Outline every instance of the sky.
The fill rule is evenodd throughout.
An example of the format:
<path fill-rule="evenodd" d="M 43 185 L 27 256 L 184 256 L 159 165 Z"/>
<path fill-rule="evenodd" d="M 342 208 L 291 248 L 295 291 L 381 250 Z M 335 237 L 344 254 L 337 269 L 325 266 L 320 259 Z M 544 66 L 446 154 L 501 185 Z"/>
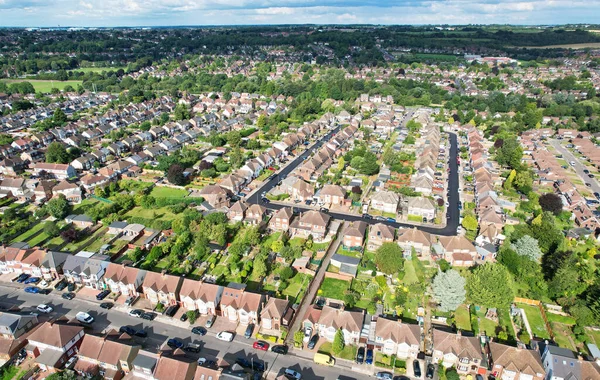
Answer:
<path fill-rule="evenodd" d="M 65 26 L 158 26 L 181 25 L 245 25 L 268 24 L 484 24 L 541 24 L 600 23 L 600 0 L 356 0 L 0 0 L 0 26 L 48 27 Z"/>

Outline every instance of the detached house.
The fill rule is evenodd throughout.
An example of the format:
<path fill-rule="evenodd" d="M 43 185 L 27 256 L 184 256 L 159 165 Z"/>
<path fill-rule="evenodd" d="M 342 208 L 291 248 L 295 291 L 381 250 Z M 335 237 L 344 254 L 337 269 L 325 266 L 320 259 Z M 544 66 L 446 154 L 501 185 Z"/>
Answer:
<path fill-rule="evenodd" d="M 174 305 L 177 304 L 182 281 L 182 277 L 169 275 L 163 273 L 147 272 L 142 285 L 143 293 L 145 297 L 150 301 L 152 305 L 156 305 L 159 302 L 166 306 Z"/>
<path fill-rule="evenodd" d="M 353 248 L 362 248 L 364 242 L 364 238 L 366 233 L 367 226 L 366 222 L 362 221 L 354 221 L 344 230 L 344 234 L 343 243 L 344 247 L 352 249 Z"/>
<path fill-rule="evenodd" d="M 315 240 L 321 240 L 326 236 L 327 230 L 331 217 L 323 212 L 311 210 L 301 214 L 299 218 L 294 219 L 290 227 L 290 230 L 293 236 L 299 236 L 307 239 L 311 234 Z"/>
<path fill-rule="evenodd" d="M 208 204 L 214 208 L 220 208 L 229 206 L 229 199 L 228 192 L 224 189 L 217 185 L 207 185 L 200 191 L 200 195 L 205 199 Z"/>
<path fill-rule="evenodd" d="M 375 251 L 382 245 L 389 242 L 393 242 L 395 237 L 395 228 L 381 223 L 377 223 L 369 227 L 367 250 L 371 251 Z"/>
<path fill-rule="evenodd" d="M 411 197 L 408 201 L 408 214 L 418 216 L 428 221 L 432 221 L 435 217 L 436 213 L 436 208 L 432 200 L 428 198 L 424 197 Z"/>
<path fill-rule="evenodd" d="M 317 325 L 319 335 L 332 343 L 338 330 L 342 330 L 345 344 L 357 344 L 359 340 L 364 320 L 364 311 L 349 311 L 341 309 L 337 309 L 329 306 L 324 306 L 321 312 Z"/>
<path fill-rule="evenodd" d="M 395 215 L 397 212 L 398 206 L 400 199 L 398 194 L 390 191 L 379 191 L 372 196 L 370 202 L 370 207 L 375 210 L 387 213 L 391 213 Z"/>
<path fill-rule="evenodd" d="M 412 255 L 413 250 L 421 260 L 430 260 L 431 256 L 432 237 L 429 233 L 421 231 L 416 228 L 408 229 L 399 230 L 397 241 L 399 246 L 403 249 L 405 257 L 410 258 Z"/>
<path fill-rule="evenodd" d="M 223 316 L 228 318 L 232 322 L 239 322 L 245 325 L 252 323 L 258 323 L 258 319 L 261 309 L 264 295 L 260 294 L 245 292 L 245 285 L 237 284 L 233 284 L 233 283 L 223 289 L 223 293 L 221 298 L 220 307 Z"/>
<path fill-rule="evenodd" d="M 272 297 L 267 302 L 260 314 L 261 324 L 261 329 L 272 330 L 280 330 L 282 326 L 288 326 L 289 323 L 293 315 L 293 311 L 290 306 L 289 301 Z"/>
<path fill-rule="evenodd" d="M 293 215 L 293 210 L 289 207 L 285 207 L 280 209 L 274 214 L 269 223 L 269 228 L 274 231 L 287 231 L 290 225 Z"/>
<path fill-rule="evenodd" d="M 52 188 L 52 193 L 54 198 L 60 194 L 64 195 L 68 202 L 72 204 L 77 204 L 81 203 L 82 199 L 82 193 L 81 188 L 77 185 L 69 182 L 64 180 Z"/>
<path fill-rule="evenodd" d="M 219 304 L 224 290 L 222 286 L 189 279 L 184 279 L 179 293 L 181 302 L 184 308 L 189 311 L 196 310 L 202 315 L 216 315 L 216 311 Z"/>
<path fill-rule="evenodd" d="M 344 189 L 340 186 L 336 185 L 325 185 L 315 196 L 319 203 L 333 206 L 336 205 L 343 205 L 345 198 L 345 193 Z"/>
<path fill-rule="evenodd" d="M 440 236 L 439 241 L 444 258 L 454 266 L 470 266 L 474 264 L 477 253 L 476 249 L 472 243 L 464 236 Z"/>
<path fill-rule="evenodd" d="M 408 324 L 379 317 L 375 323 L 375 344 L 385 355 L 395 355 L 400 358 L 405 359 L 411 358 L 416 359 L 420 349 L 420 338 L 421 334 L 419 325 Z"/>

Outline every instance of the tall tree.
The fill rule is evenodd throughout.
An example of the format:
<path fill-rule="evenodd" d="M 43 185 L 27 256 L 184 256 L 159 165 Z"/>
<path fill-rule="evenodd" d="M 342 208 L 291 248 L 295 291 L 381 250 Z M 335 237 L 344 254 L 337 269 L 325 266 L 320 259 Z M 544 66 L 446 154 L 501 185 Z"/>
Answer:
<path fill-rule="evenodd" d="M 433 296 L 440 305 L 440 309 L 445 312 L 450 311 L 454 311 L 459 306 L 464 303 L 466 296 L 466 289 L 465 291 L 466 280 L 456 270 L 448 270 L 445 272 L 439 272 L 434 279 L 432 285 Z"/>
<path fill-rule="evenodd" d="M 45 154 L 46 162 L 51 163 L 67 164 L 71 161 L 71 157 L 62 144 L 58 142 L 52 142 L 48 147 Z"/>
<path fill-rule="evenodd" d="M 395 243 L 385 243 L 377 249 L 375 259 L 375 263 L 377 267 L 380 271 L 389 275 L 394 274 L 398 272 L 403 269 L 404 263 L 403 252 L 401 248 Z"/>
<path fill-rule="evenodd" d="M 63 219 L 70 213 L 71 207 L 66 198 L 63 194 L 60 194 L 56 197 L 54 197 L 47 203 L 46 207 L 50 215 L 57 219 Z"/>
<path fill-rule="evenodd" d="M 513 300 L 514 296 L 512 285 L 512 278 L 509 272 L 503 265 L 489 263 L 477 267 L 469 277 L 467 281 L 466 289 L 469 300 L 476 305 L 487 307 L 503 308 L 508 306 Z"/>
<path fill-rule="evenodd" d="M 555 215 L 559 215 L 563 208 L 563 204 L 560 196 L 554 193 L 545 193 L 539 197 L 539 204 L 543 211 L 547 211 L 552 213 Z"/>
<path fill-rule="evenodd" d="M 167 178 L 169 182 L 175 185 L 181 186 L 185 185 L 185 178 L 183 174 L 184 169 L 181 165 L 177 164 L 174 164 L 169 167 L 167 174 Z"/>
<path fill-rule="evenodd" d="M 345 346 L 344 337 L 344 335 L 341 329 L 338 329 L 335 334 L 334 339 L 332 346 L 332 353 L 335 355 L 339 355 L 343 350 Z"/>
<path fill-rule="evenodd" d="M 539 247 L 537 239 L 534 238 L 528 235 L 524 235 L 513 243 L 511 247 L 516 253 L 522 256 L 525 256 L 532 260 L 536 262 L 540 260 L 542 256 L 542 252 Z"/>

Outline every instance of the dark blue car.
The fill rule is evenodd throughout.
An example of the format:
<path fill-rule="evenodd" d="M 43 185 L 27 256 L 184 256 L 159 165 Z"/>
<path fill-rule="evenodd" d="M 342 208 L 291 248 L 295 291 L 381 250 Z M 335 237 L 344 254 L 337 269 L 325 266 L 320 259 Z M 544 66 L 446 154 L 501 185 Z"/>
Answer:
<path fill-rule="evenodd" d="M 167 341 L 167 345 L 172 348 L 182 348 L 184 344 L 180 341 L 178 339 L 172 338 Z"/>
<path fill-rule="evenodd" d="M 26 284 L 33 284 L 39 282 L 41 279 L 37 277 L 30 277 L 23 282 Z"/>
<path fill-rule="evenodd" d="M 33 286 L 31 287 L 27 287 L 23 290 L 27 293 L 38 294 L 40 292 L 40 288 Z"/>
<path fill-rule="evenodd" d="M 369 364 L 373 364 L 373 351 L 372 349 L 368 349 L 366 353 L 365 363 L 371 365 Z"/>

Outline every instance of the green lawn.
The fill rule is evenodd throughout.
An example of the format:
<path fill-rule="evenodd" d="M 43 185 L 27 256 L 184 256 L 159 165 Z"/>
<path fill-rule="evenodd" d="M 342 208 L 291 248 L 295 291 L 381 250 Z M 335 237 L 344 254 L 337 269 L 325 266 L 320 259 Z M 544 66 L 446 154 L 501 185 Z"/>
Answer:
<path fill-rule="evenodd" d="M 330 278 L 325 278 L 322 283 L 318 293 L 320 296 L 339 300 L 343 300 L 346 290 L 348 290 L 350 283 L 346 281 Z"/>
<path fill-rule="evenodd" d="M 43 229 L 45 223 L 41 222 L 32 227 L 22 234 L 18 236 L 12 240 L 13 243 L 18 242 L 26 242 L 35 234 L 39 231 Z"/>
<path fill-rule="evenodd" d="M 337 251 L 338 254 L 351 257 L 358 258 L 360 259 L 362 257 L 362 253 L 360 251 L 354 250 L 344 249 L 340 244 L 340 246 Z"/>
<path fill-rule="evenodd" d="M 596 345 L 600 345 L 600 331 L 596 330 L 592 330 L 591 328 L 586 328 L 586 333 L 590 339 L 592 343 L 595 343 Z"/>
<path fill-rule="evenodd" d="M 404 275 L 403 280 L 402 280 L 404 284 L 408 285 L 419 282 L 419 280 L 412 260 L 406 260 L 404 264 Z"/>
<path fill-rule="evenodd" d="M 36 92 L 50 93 L 52 88 L 56 88 L 62 91 L 67 85 L 71 85 L 75 89 L 83 82 L 76 80 L 60 81 L 44 80 L 35 80 L 20 79 L 16 80 L 3 80 L 4 82 L 9 83 L 13 83 L 28 82 L 32 84 Z"/>
<path fill-rule="evenodd" d="M 557 323 L 551 322 L 552 329 L 555 337 L 555 342 L 561 347 L 577 351 L 576 347 L 573 346 L 569 337 L 573 335 L 571 328 L 567 325 L 561 323 Z"/>
<path fill-rule="evenodd" d="M 170 220 L 174 219 L 176 215 L 169 210 L 168 207 L 164 207 L 155 209 L 145 209 L 141 207 L 136 207 L 126 213 L 125 216 L 136 217 L 152 220 Z"/>
<path fill-rule="evenodd" d="M 409 221 L 414 222 L 422 222 L 423 220 L 423 218 L 419 216 L 415 215 L 408 215 L 407 217 Z"/>
<path fill-rule="evenodd" d="M 37 246 L 41 244 L 43 242 L 47 240 L 50 236 L 48 235 L 44 232 L 42 232 L 30 240 L 28 243 L 31 247 Z"/>
<path fill-rule="evenodd" d="M 564 324 L 571 326 L 575 325 L 576 322 L 574 318 L 569 316 L 564 316 L 557 314 L 546 312 L 546 315 L 549 321 L 549 322 L 553 323 L 554 322 Z"/>
<path fill-rule="evenodd" d="M 73 209 L 73 214 L 75 214 L 79 215 L 84 214 L 87 209 L 94 206 L 101 202 L 97 199 L 93 198 L 86 198 L 86 199 L 81 202 L 81 203 L 74 206 Z"/>
<path fill-rule="evenodd" d="M 518 306 L 524 310 L 526 315 L 533 334 L 537 337 L 544 339 L 549 339 L 550 337 L 546 328 L 540 312 L 538 307 L 529 305 L 519 304 Z"/>
<path fill-rule="evenodd" d="M 282 295 L 289 297 L 290 302 L 295 300 L 298 301 L 303 297 L 311 278 L 311 276 L 299 273 L 291 279 L 287 288 L 282 291 Z"/>
<path fill-rule="evenodd" d="M 486 335 L 490 337 L 495 337 L 496 335 L 496 329 L 498 325 L 497 323 L 489 319 L 485 318 L 485 314 L 486 310 L 482 308 L 480 312 L 477 315 L 479 319 L 479 328 L 480 332 L 485 330 Z"/>
<path fill-rule="evenodd" d="M 461 305 L 455 312 L 455 318 L 456 328 L 462 330 L 467 331 L 471 331 L 471 324 L 469 311 L 465 305 Z"/>
<path fill-rule="evenodd" d="M 262 245 L 267 247 L 271 247 L 272 243 L 278 240 L 281 236 L 281 232 L 274 232 L 266 237 L 262 243 Z"/>
<path fill-rule="evenodd" d="M 166 187 L 155 186 L 151 191 L 150 195 L 157 198 L 182 198 L 188 196 L 188 191 L 182 189 Z"/>
<path fill-rule="evenodd" d="M 332 352 L 332 343 L 328 342 L 324 342 L 319 348 L 318 352 L 328 354 L 338 358 L 354 361 L 356 357 L 357 351 L 357 347 L 352 345 L 346 345 L 342 351 L 339 355 L 334 355 Z"/>

